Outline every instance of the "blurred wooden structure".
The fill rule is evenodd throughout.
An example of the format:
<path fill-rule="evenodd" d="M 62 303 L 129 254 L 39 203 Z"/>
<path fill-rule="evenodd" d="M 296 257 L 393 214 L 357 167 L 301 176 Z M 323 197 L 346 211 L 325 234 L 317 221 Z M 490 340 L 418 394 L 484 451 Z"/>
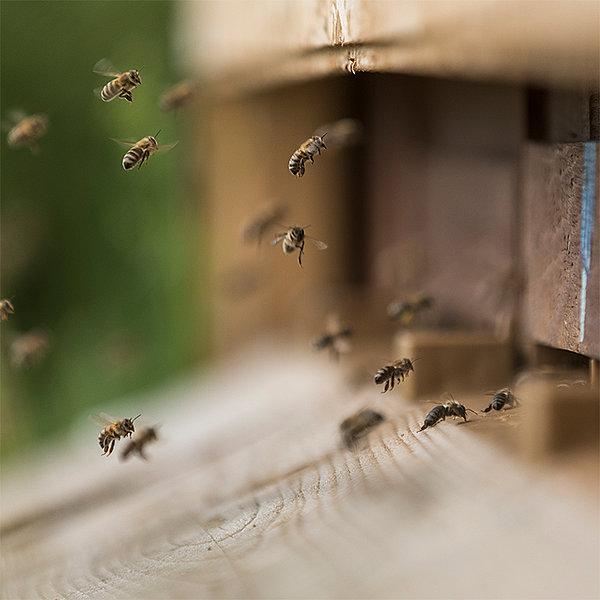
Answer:
<path fill-rule="evenodd" d="M 212 276 L 204 291 L 212 303 L 214 345 L 220 371 L 187 388 L 158 395 L 158 405 L 143 412 L 164 424 L 161 443 L 149 449 L 150 463 L 100 460 L 89 426 L 64 449 L 3 475 L 3 596 L 84 598 L 469 597 L 598 598 L 598 473 L 597 386 L 558 392 L 548 381 L 530 391 L 530 408 L 474 416 L 464 425 L 450 419 L 419 433 L 424 416 L 444 389 L 463 390 L 456 398 L 478 411 L 489 403 L 488 389 L 511 384 L 516 360 L 571 367 L 566 376 L 600 358 L 599 306 L 598 95 L 600 5 L 596 1 L 459 1 L 242 0 L 238 2 L 181 2 L 178 44 L 188 66 L 205 83 L 193 162 L 207 166 L 206 206 Z M 285 224 L 311 225 L 310 234 L 330 244 L 324 253 L 307 246 L 303 270 L 278 247 L 244 245 L 238 230 L 269 199 L 289 204 Z M 298 180 L 286 170 L 290 155 L 316 128 L 346 116 L 362 120 L 364 142 L 351 148 L 324 151 Z M 356 377 L 333 364 L 306 358 L 309 343 L 334 308 L 355 325 Z M 427 329 L 397 335 L 385 318 L 386 302 L 421 290 L 435 297 L 434 309 L 421 322 Z M 425 357 L 405 386 L 382 396 L 372 382 L 372 371 L 403 352 Z M 338 425 L 350 413 L 369 404 L 388 418 L 352 451 L 340 447 Z M 585 419 L 586 445 L 577 448 L 580 414 Z"/>

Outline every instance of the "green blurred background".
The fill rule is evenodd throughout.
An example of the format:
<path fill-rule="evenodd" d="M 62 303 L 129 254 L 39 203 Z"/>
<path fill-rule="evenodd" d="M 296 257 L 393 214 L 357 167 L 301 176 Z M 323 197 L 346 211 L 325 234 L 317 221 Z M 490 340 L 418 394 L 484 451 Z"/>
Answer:
<path fill-rule="evenodd" d="M 142 391 L 174 377 L 197 365 L 204 355 L 204 310 L 194 292 L 202 278 L 202 237 L 199 233 L 200 205 L 191 194 L 191 162 L 184 132 L 190 126 L 190 109 L 167 115 L 158 109 L 158 97 L 184 74 L 178 71 L 173 48 L 174 2 L 147 2 L 26 2 L 1 0 L 1 109 L 4 122 L 12 109 L 48 114 L 50 127 L 36 155 L 26 148 L 8 149 L 4 129 L 1 150 L 2 252 L 1 297 L 12 298 L 16 313 L 2 324 L 2 414 L 1 448 L 3 461 L 43 437 L 63 434 L 82 414 L 129 393 Z M 120 70 L 142 67 L 142 85 L 133 91 L 133 105 L 119 98 L 105 104 L 92 92 L 110 79 L 91 72 L 96 62 L 106 56 Z M 181 138 L 180 144 L 168 153 L 154 155 L 140 171 L 125 172 L 120 164 L 125 150 L 108 138 L 136 139 L 154 134 L 160 128 L 159 146 Z M 10 365 L 9 348 L 14 339 L 35 326 L 48 330 L 52 342 L 46 357 L 35 367 L 16 369 Z"/>

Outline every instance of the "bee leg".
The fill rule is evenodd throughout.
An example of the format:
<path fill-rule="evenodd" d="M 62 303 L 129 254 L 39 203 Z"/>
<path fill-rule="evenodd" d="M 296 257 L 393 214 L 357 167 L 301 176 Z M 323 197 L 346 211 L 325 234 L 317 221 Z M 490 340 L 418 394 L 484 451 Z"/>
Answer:
<path fill-rule="evenodd" d="M 138 171 L 144 163 L 145 162 L 147 162 L 149 155 L 150 154 L 146 151 L 144 151 L 142 155 L 142 157 L 138 166 Z"/>
<path fill-rule="evenodd" d="M 105 455 L 110 456 L 114 448 L 115 444 L 115 439 L 113 438 L 110 443 L 108 453 Z"/>
<path fill-rule="evenodd" d="M 299 251 L 298 260 L 300 267 L 302 267 L 302 263 L 301 260 L 304 249 L 304 246 L 305 242 L 303 241 L 300 247 Z"/>
<path fill-rule="evenodd" d="M 389 381 L 388 379 L 385 383 L 385 385 L 382 393 L 388 392 L 387 391 L 389 387 Z"/>

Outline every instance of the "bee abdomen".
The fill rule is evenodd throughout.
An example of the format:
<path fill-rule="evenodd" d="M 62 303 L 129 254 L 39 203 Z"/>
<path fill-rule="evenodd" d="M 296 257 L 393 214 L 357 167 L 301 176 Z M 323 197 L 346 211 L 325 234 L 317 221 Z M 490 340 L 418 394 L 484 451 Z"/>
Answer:
<path fill-rule="evenodd" d="M 120 93 L 121 89 L 117 79 L 115 79 L 106 84 L 101 91 L 101 97 L 103 101 L 107 102 L 113 99 Z"/>
<path fill-rule="evenodd" d="M 305 159 L 299 151 L 296 151 L 290 159 L 288 167 L 292 174 L 298 177 L 302 177 L 305 171 L 304 162 Z"/>
<path fill-rule="evenodd" d="M 376 384 L 380 384 L 384 382 L 388 379 L 393 375 L 393 367 L 387 366 L 380 369 L 375 375 L 374 379 Z"/>
<path fill-rule="evenodd" d="M 420 430 L 421 432 L 428 427 L 434 426 L 440 419 L 445 419 L 446 413 L 446 408 L 442 405 L 438 405 L 431 410 L 427 415 L 424 421 L 424 423 Z"/>
<path fill-rule="evenodd" d="M 135 167 L 143 157 L 143 150 L 137 147 L 133 147 L 124 155 L 122 163 L 124 169 L 129 170 Z"/>

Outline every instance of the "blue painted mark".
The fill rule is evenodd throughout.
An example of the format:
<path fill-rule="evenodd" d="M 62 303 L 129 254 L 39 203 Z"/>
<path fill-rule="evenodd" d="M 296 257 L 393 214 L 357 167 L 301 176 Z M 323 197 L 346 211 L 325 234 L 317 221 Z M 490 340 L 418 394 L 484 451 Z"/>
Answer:
<path fill-rule="evenodd" d="M 580 241 L 580 256 L 582 264 L 581 279 L 580 311 L 579 328 L 580 333 L 579 342 L 583 342 L 585 333 L 586 302 L 587 284 L 591 267 L 591 253 L 594 222 L 594 209 L 596 185 L 596 168 L 597 142 L 586 142 L 584 149 L 583 180 L 582 185 L 582 199 Z"/>

